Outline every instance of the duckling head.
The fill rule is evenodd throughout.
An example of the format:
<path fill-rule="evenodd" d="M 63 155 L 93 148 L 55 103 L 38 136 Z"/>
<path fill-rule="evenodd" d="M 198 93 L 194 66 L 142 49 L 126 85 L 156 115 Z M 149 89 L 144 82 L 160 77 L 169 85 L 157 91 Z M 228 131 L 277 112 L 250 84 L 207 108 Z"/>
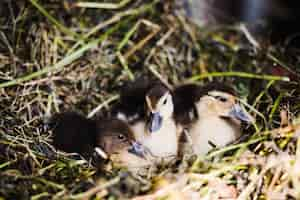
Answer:
<path fill-rule="evenodd" d="M 252 117 L 248 112 L 244 110 L 238 102 L 237 98 L 232 94 L 226 92 L 215 90 L 211 90 L 213 91 L 210 91 L 205 95 L 201 97 L 199 102 L 197 103 L 197 107 L 200 117 L 203 116 L 217 116 L 223 118 L 228 118 L 233 120 L 234 122 L 239 123 L 242 121 L 248 123 L 254 122 Z"/>
<path fill-rule="evenodd" d="M 111 119 L 106 121 L 105 121 L 98 125 L 96 137 L 96 146 L 94 149 L 96 154 L 101 157 L 105 159 L 111 159 L 114 163 L 114 159 L 118 159 L 121 154 L 133 154 L 130 156 L 136 156 L 144 159 L 145 152 L 146 154 L 146 149 L 140 144 L 135 140 L 134 135 L 128 125 L 124 122 L 118 119 Z"/>
<path fill-rule="evenodd" d="M 173 115 L 174 108 L 172 96 L 170 91 L 164 86 L 159 84 L 150 89 L 145 98 L 146 102 L 147 110 L 149 118 L 148 120 L 147 127 L 150 133 L 157 132 L 161 128 L 164 121 L 171 118 Z"/>

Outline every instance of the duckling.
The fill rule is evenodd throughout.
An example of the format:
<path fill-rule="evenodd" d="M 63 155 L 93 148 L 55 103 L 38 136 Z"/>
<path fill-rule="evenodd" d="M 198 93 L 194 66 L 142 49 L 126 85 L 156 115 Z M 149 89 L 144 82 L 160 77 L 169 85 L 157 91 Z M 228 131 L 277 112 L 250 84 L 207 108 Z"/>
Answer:
<path fill-rule="evenodd" d="M 161 84 L 156 84 L 146 93 L 145 98 L 146 109 L 145 112 L 145 118 L 139 120 L 133 124 L 132 123 L 132 128 L 135 134 L 135 138 L 144 146 L 148 148 L 154 157 L 163 158 L 168 160 L 172 158 L 177 156 L 178 150 L 178 140 L 180 133 L 180 128 L 176 124 L 174 117 L 174 109 L 173 98 L 171 92 L 168 88 Z"/>
<path fill-rule="evenodd" d="M 97 130 L 96 141 L 96 145 L 95 150 L 99 156 L 103 157 L 101 150 L 102 148 L 106 152 L 108 156 L 113 163 L 114 166 L 119 167 L 124 167 L 128 169 L 133 172 L 137 172 L 139 169 L 151 166 L 153 164 L 150 160 L 151 154 L 147 148 L 146 148 L 137 141 L 133 132 L 133 131 L 129 125 L 123 121 L 119 119 L 105 119 L 98 123 Z"/>
<path fill-rule="evenodd" d="M 121 120 L 117 119 L 110 119 L 94 120 L 88 119 L 78 113 L 72 112 L 67 112 L 54 115 L 51 121 L 55 124 L 53 130 L 53 145 L 58 149 L 68 152 L 75 152 L 81 154 L 87 159 L 94 157 L 96 155 L 100 156 L 103 160 L 109 159 L 118 166 L 127 168 L 130 170 L 147 166 L 152 164 L 146 159 L 147 150 L 135 140 L 134 135 L 128 124 Z"/>
<path fill-rule="evenodd" d="M 194 109 L 198 116 L 192 120 L 190 119 L 184 119 L 184 120 L 188 126 L 190 140 L 192 144 L 193 153 L 200 155 L 204 155 L 214 147 L 212 146 L 222 147 L 234 141 L 241 136 L 241 122 L 243 121 L 249 123 L 253 121 L 253 118 L 240 106 L 234 93 L 234 90 L 225 85 L 214 82 L 202 87 L 197 87 L 190 89 L 192 90 L 191 94 L 196 94 L 193 98 L 194 106 L 189 106 L 191 107 L 183 112 L 187 113 Z"/>

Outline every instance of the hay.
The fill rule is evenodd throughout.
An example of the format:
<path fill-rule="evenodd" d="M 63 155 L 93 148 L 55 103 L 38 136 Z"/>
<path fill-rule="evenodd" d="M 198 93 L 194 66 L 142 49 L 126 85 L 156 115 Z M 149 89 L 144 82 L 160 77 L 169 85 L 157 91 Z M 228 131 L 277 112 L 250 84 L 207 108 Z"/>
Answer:
<path fill-rule="evenodd" d="M 0 191 L 0 199 L 118 199 L 275 199 L 300 198 L 299 149 L 299 121 L 300 95 L 299 74 L 297 54 L 286 50 L 284 46 L 275 46 L 257 42 L 244 26 L 198 27 L 183 16 L 173 1 L 135 1 L 125 0 L 115 3 L 74 4 L 68 1 L 31 1 L 4 1 L 0 3 Z M 238 143 L 212 152 L 204 158 L 188 157 L 178 165 L 156 171 L 151 174 L 151 179 L 133 176 L 124 171 L 95 169 L 89 162 L 75 156 L 57 152 L 51 145 L 51 134 L 44 122 L 51 114 L 67 110 L 76 110 L 90 117 L 98 114 L 109 113 L 110 106 L 117 101 L 120 87 L 126 82 L 140 76 L 155 77 L 171 87 L 178 84 L 191 81 L 203 84 L 212 79 L 229 82 L 235 86 L 242 99 L 256 118 L 254 126 L 244 128 L 244 135 L 249 137 L 244 138 Z"/>

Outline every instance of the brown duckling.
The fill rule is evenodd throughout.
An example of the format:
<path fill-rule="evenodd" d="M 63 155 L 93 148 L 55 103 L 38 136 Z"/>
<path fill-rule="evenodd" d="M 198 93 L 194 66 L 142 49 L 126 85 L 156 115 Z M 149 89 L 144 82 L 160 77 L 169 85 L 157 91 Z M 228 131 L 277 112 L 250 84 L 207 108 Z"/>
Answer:
<path fill-rule="evenodd" d="M 108 159 L 112 160 L 113 163 L 121 167 L 126 167 L 130 169 L 144 167 L 151 164 L 146 158 L 147 150 L 135 140 L 134 135 L 128 124 L 121 120 L 117 119 L 111 119 L 93 120 L 85 118 L 85 117 L 74 112 L 58 113 L 53 117 L 52 121 L 54 125 L 53 130 L 53 145 L 58 149 L 68 152 L 74 152 L 82 154 L 87 160 L 95 155 L 99 155 L 103 160 Z"/>
<path fill-rule="evenodd" d="M 178 138 L 179 132 L 174 119 L 174 108 L 172 95 L 169 89 L 159 82 L 146 77 L 139 77 L 133 82 L 129 82 L 121 89 L 120 100 L 112 109 L 113 116 L 115 116 L 120 119 L 126 120 L 130 124 L 136 139 L 152 153 L 153 157 L 159 158 L 176 157 L 178 149 Z"/>
<path fill-rule="evenodd" d="M 103 157 L 102 155 L 101 148 L 106 153 L 115 166 L 120 167 L 125 167 L 132 171 L 137 171 L 141 168 L 150 166 L 152 164 L 150 160 L 151 154 L 147 148 L 146 148 L 137 141 L 133 132 L 130 126 L 125 122 L 119 119 L 108 119 L 104 120 L 101 120 L 101 123 L 98 123 L 97 130 L 96 141 L 96 145 L 95 149 L 98 154 Z"/>
<path fill-rule="evenodd" d="M 184 126 L 188 128 L 189 136 L 189 140 L 192 144 L 193 153 L 203 155 L 213 148 L 213 146 L 222 147 L 234 141 L 241 136 L 241 121 L 250 123 L 254 120 L 239 104 L 233 89 L 223 83 L 212 82 L 202 87 L 190 87 L 190 94 L 194 94 L 190 99 L 184 101 L 194 101 L 194 104 L 192 105 L 187 109 L 182 112 L 180 120 L 184 122 Z M 187 112 L 195 112 L 197 117 L 190 118 Z M 178 97 L 178 93 L 176 98 L 183 99 L 183 97 Z"/>
<path fill-rule="evenodd" d="M 146 109 L 145 112 L 145 118 L 138 120 L 133 124 L 132 123 L 132 128 L 134 131 L 136 139 L 143 145 L 149 149 L 154 157 L 163 158 L 169 158 L 176 157 L 178 152 L 178 140 L 180 133 L 180 128 L 176 124 L 174 117 L 174 109 L 173 98 L 171 93 L 166 87 L 161 84 L 156 84 L 146 93 L 145 98 Z"/>

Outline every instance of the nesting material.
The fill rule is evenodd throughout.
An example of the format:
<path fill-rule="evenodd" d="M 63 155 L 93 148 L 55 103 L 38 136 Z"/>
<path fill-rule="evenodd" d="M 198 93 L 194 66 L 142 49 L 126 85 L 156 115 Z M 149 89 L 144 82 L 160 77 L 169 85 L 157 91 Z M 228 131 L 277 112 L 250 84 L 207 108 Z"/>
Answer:
<path fill-rule="evenodd" d="M 247 25 L 242 28 L 233 25 L 198 27 L 184 16 L 174 1 L 160 1 L 156 0 L 138 1 L 125 0 L 102 5 L 92 8 L 77 7 L 70 1 L 30 1 L 0 1 L 0 8 L 0 178 L 0 198 L 9 199 L 86 199 L 98 197 L 104 199 L 216 199 L 298 199 L 300 185 L 299 164 L 300 166 L 299 117 L 300 88 L 299 81 L 299 50 L 293 46 L 297 38 L 293 36 L 273 45 L 271 40 L 254 35 Z M 202 86 L 214 80 L 233 86 L 243 105 L 257 119 L 253 125 L 242 125 L 241 138 L 227 146 L 214 149 L 202 156 L 185 156 L 178 161 L 167 165 L 161 164 L 147 170 L 140 175 L 133 175 L 125 169 L 115 168 L 98 169 L 77 154 L 68 154 L 54 149 L 52 132 L 44 121 L 44 117 L 68 110 L 74 110 L 93 117 L 111 117 L 111 107 L 119 102 L 119 95 L 122 88 L 128 81 L 144 77 L 161 81 L 170 87 L 191 82 Z M 253 46 L 253 38 L 260 47 Z M 131 103 L 130 108 L 135 108 L 135 102 Z"/>

